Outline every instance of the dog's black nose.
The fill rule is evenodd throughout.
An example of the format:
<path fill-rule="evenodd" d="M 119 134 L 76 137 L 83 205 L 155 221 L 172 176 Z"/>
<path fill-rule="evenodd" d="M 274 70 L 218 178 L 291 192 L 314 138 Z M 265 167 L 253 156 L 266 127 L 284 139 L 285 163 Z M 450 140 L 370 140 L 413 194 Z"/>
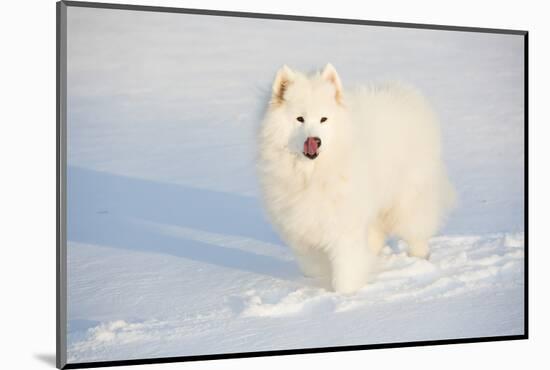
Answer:
<path fill-rule="evenodd" d="M 321 143 L 321 139 L 317 137 L 312 138 L 317 142 L 317 147 L 320 147 L 322 142 Z"/>

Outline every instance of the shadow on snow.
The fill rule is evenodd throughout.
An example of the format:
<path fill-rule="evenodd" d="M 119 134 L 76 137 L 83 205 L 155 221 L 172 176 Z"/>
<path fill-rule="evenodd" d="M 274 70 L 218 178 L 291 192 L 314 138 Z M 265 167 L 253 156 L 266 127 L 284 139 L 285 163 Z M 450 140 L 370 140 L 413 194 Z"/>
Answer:
<path fill-rule="evenodd" d="M 251 197 L 194 188 L 181 185 L 167 184 L 106 173 L 70 166 L 67 172 L 67 226 L 68 240 L 146 252 L 167 254 L 234 269 L 266 275 L 281 279 L 295 279 L 299 273 L 297 268 L 293 263 L 272 257 L 223 246 L 163 234 L 139 224 L 136 220 L 184 227 L 219 234 L 245 237 L 266 242 L 283 245 L 265 220 L 258 200 Z"/>

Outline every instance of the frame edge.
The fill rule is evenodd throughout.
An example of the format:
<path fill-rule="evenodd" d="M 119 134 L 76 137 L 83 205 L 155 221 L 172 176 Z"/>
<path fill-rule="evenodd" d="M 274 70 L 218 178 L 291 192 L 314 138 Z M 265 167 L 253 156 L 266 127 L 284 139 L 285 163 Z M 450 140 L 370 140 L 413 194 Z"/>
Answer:
<path fill-rule="evenodd" d="M 334 18 L 328 17 L 279 14 L 221 10 L 190 8 L 144 5 L 136 5 L 119 3 L 97 2 L 88 2 L 68 0 L 61 0 L 67 6 L 102 9 L 161 12 L 230 17 L 239 17 L 263 19 L 281 20 L 324 23 L 335 23 L 374 26 L 408 28 L 449 31 L 474 32 L 520 35 L 526 34 L 528 30 L 506 29 L 488 28 L 469 26 L 463 26 L 419 23 L 412 23 L 393 21 L 386 21 L 364 20 L 348 18 Z"/>
<path fill-rule="evenodd" d="M 524 247 L 524 316 L 525 320 L 524 325 L 524 332 L 526 339 L 529 339 L 529 248 L 529 176 L 529 32 L 525 32 L 524 37 L 524 130 L 524 198 L 524 232 L 525 234 Z"/>
<path fill-rule="evenodd" d="M 63 369 L 67 363 L 67 305 L 66 232 L 66 115 L 66 93 L 67 31 L 67 6 L 63 1 L 56 2 L 56 368 Z"/>

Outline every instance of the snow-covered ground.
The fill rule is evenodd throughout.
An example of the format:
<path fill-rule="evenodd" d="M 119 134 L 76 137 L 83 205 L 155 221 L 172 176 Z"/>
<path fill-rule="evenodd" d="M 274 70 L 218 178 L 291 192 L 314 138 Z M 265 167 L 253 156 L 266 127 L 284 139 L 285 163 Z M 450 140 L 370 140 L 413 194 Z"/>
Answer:
<path fill-rule="evenodd" d="M 523 45 L 521 36 L 360 26 L 75 8 L 68 9 L 68 362 L 79 362 L 442 339 L 522 334 L 524 325 L 524 212 Z M 258 197 L 254 166 L 255 136 L 276 69 L 283 64 L 307 71 L 322 67 L 328 61 L 336 66 L 345 84 L 399 79 L 415 85 L 428 96 L 441 117 L 446 161 L 461 201 L 440 235 L 430 240 L 433 251 L 429 261 L 406 257 L 402 242 L 390 240 L 382 255 L 378 278 L 355 295 L 340 295 L 325 289 L 324 283 L 301 276 L 291 254 L 265 220 Z"/>

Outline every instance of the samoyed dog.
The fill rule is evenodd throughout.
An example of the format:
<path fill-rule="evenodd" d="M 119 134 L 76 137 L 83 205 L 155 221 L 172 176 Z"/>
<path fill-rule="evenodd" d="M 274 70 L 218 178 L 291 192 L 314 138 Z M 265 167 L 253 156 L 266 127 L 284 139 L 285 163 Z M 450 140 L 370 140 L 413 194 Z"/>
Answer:
<path fill-rule="evenodd" d="M 272 94 L 259 136 L 259 160 L 258 167 L 265 208 L 271 221 L 285 243 L 291 246 L 304 275 L 328 279 L 336 292 L 353 293 L 365 285 L 375 270 L 375 261 L 388 235 L 395 235 L 407 242 L 410 257 L 429 258 L 429 238 L 435 234 L 446 212 L 454 202 L 455 194 L 446 174 L 441 153 L 440 129 L 435 115 L 424 97 L 414 89 L 400 84 L 389 84 L 360 88 L 353 92 L 344 91 L 338 73 L 329 63 L 320 73 L 306 75 L 284 66 L 278 71 L 272 86 Z"/>

